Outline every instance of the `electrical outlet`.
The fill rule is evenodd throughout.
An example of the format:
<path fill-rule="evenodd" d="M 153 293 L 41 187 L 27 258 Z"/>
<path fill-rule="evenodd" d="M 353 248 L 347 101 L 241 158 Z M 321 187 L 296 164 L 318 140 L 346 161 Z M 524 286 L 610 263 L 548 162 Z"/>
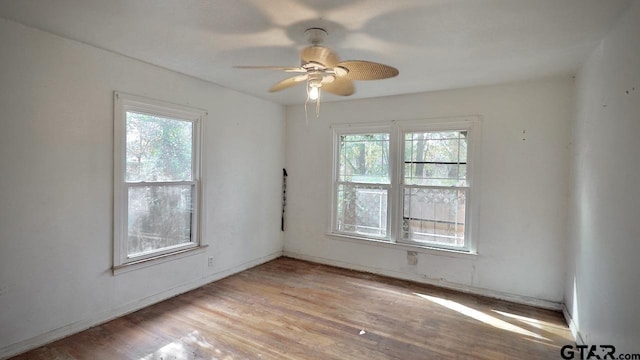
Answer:
<path fill-rule="evenodd" d="M 412 266 L 416 266 L 418 261 L 418 256 L 417 252 L 413 251 L 407 251 L 407 261 L 408 265 Z"/>
<path fill-rule="evenodd" d="M 214 263 L 214 258 L 213 256 L 209 256 L 208 259 L 208 267 L 212 267 Z"/>

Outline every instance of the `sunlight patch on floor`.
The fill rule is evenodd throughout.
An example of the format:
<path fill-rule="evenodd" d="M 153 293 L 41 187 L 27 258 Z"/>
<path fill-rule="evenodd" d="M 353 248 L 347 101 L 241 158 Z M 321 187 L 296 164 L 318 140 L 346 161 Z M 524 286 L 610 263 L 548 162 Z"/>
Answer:
<path fill-rule="evenodd" d="M 560 350 L 561 346 L 556 344 L 542 341 L 534 339 L 528 338 L 524 338 L 524 340 L 525 340 L 539 344 L 550 348 L 556 349 Z"/>
<path fill-rule="evenodd" d="M 492 311 L 501 315 L 524 323 L 530 326 L 549 332 L 568 340 L 573 341 L 573 338 L 568 328 L 560 325 L 532 318 L 501 311 L 496 310 L 492 310 Z"/>
<path fill-rule="evenodd" d="M 233 359 L 230 355 L 224 356 L 221 350 L 216 348 L 211 344 L 196 330 L 178 340 L 170 343 L 152 353 L 140 358 L 139 360 L 154 360 L 158 359 L 167 360 L 169 359 L 182 360 L 197 358 L 194 354 L 202 352 L 211 356 L 212 359 Z"/>
<path fill-rule="evenodd" d="M 154 352 L 147 355 L 147 356 L 140 358 L 140 360 L 165 359 L 187 359 L 188 354 L 186 350 L 183 345 L 179 342 L 173 342 L 166 345 Z"/>
<path fill-rule="evenodd" d="M 458 312 L 464 315 L 496 328 L 522 335 L 550 341 L 551 340 L 540 335 L 492 316 L 482 312 L 458 303 L 453 301 L 432 296 L 416 293 L 413 294 L 422 298 L 450 309 Z"/>

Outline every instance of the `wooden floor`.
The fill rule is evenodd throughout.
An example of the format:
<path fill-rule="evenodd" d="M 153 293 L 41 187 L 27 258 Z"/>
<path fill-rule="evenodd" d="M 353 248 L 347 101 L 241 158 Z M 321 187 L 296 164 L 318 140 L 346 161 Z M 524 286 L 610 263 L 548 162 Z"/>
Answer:
<path fill-rule="evenodd" d="M 446 290 L 434 287 L 285 258 L 281 258 L 219 281 L 21 355 L 17 359 L 322 359 L 560 359 L 560 346 L 574 343 L 560 313 Z"/>

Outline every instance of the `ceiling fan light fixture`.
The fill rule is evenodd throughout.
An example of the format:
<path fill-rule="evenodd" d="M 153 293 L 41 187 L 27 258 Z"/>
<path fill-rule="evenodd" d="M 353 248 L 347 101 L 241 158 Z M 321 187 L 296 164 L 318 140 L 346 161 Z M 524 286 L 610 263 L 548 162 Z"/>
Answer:
<path fill-rule="evenodd" d="M 320 93 L 320 89 L 322 86 L 323 76 L 320 74 L 311 74 L 307 82 L 307 90 L 308 96 L 310 100 L 315 100 L 319 99 Z"/>
<path fill-rule="evenodd" d="M 308 94 L 310 100 L 315 100 L 319 99 L 320 93 L 320 87 L 318 86 L 311 86 L 310 84 Z"/>

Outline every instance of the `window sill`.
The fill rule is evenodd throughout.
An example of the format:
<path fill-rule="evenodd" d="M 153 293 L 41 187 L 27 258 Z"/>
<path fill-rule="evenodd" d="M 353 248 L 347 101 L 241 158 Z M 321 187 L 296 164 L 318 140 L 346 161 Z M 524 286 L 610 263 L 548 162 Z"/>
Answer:
<path fill-rule="evenodd" d="M 147 258 L 124 264 L 115 266 L 112 267 L 112 272 L 114 276 L 131 271 L 155 265 L 193 255 L 199 254 L 205 251 L 208 245 L 201 245 L 166 254 L 159 255 L 151 258 Z"/>
<path fill-rule="evenodd" d="M 415 244 L 400 243 L 370 238 L 334 233 L 326 233 L 327 237 L 337 240 L 369 245 L 400 250 L 414 251 L 427 254 L 457 258 L 462 258 L 477 257 L 478 253 L 474 251 L 461 251 L 449 249 L 439 248 L 428 246 L 423 246 Z"/>

